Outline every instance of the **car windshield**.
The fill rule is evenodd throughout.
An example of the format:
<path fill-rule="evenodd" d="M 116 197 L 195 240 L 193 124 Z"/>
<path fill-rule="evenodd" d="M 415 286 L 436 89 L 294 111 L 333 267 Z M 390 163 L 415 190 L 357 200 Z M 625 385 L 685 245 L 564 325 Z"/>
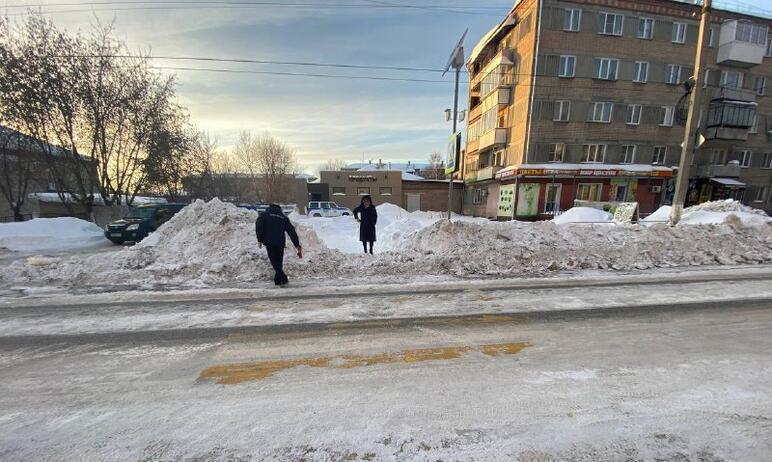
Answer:
<path fill-rule="evenodd" d="M 153 217 L 156 210 L 155 208 L 145 207 L 139 207 L 141 208 L 136 208 L 132 210 L 126 218 L 132 218 L 149 219 Z"/>

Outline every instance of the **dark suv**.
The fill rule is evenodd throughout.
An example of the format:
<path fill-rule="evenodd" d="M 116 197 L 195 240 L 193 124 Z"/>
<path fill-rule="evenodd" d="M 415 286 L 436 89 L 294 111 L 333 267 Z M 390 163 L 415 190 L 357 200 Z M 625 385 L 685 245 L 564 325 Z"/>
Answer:
<path fill-rule="evenodd" d="M 106 238 L 116 244 L 122 244 L 125 242 L 139 242 L 149 234 L 154 231 L 183 208 L 187 204 L 155 204 L 151 205 L 143 205 L 132 208 L 128 216 L 110 223 L 105 228 L 104 234 Z"/>

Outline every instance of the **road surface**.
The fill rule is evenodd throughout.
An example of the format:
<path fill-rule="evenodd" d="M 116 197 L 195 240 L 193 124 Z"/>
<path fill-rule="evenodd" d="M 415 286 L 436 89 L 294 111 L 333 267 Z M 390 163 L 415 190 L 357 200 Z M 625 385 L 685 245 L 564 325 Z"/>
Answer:
<path fill-rule="evenodd" d="M 212 318 L 195 328 L 106 330 L 82 321 L 86 304 L 61 310 L 42 307 L 4 308 L 2 321 L 31 329 L 30 317 L 39 317 L 45 330 L 0 337 L 0 461 L 101 461 L 412 460 L 591 461 L 646 460 L 680 461 L 769 461 L 772 448 L 772 299 L 748 297 L 737 301 L 725 300 L 603 308 L 419 317 L 414 318 L 247 325 L 238 322 L 225 330 Z M 153 304 L 124 305 L 104 309 L 146 316 Z M 57 335 L 52 317 L 81 319 L 73 324 L 59 323 L 64 332 Z M 649 293 L 672 291 L 673 286 L 648 285 Z M 508 305 L 500 289 L 485 293 Z M 174 309 L 176 303 L 165 303 L 158 310 Z M 740 282 L 725 281 L 725 291 Z M 550 293 L 541 292 L 546 307 Z"/>

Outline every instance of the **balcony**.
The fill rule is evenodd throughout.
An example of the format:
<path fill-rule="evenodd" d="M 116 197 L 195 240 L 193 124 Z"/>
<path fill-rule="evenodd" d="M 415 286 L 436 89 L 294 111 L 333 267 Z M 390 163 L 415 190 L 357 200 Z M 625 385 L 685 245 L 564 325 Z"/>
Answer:
<path fill-rule="evenodd" d="M 764 25 L 756 24 L 746 21 L 731 20 L 723 23 L 720 30 L 718 55 L 717 60 L 718 64 L 746 68 L 752 67 L 761 64 L 765 55 L 768 27 Z"/>
<path fill-rule="evenodd" d="M 490 166 L 483 168 L 479 169 L 477 173 L 477 181 L 487 180 L 495 178 L 497 172 L 503 168 L 499 166 Z"/>
<path fill-rule="evenodd" d="M 741 168 L 739 163 L 730 163 L 725 165 L 706 165 L 698 166 L 697 171 L 697 177 L 723 177 L 736 178 L 740 176 Z"/>
<path fill-rule="evenodd" d="M 470 110 L 468 120 L 473 121 L 477 119 L 486 111 L 495 105 L 506 105 L 510 104 L 511 94 L 512 88 L 499 88 L 489 95 L 479 104 Z"/>
<path fill-rule="evenodd" d="M 507 129 L 503 128 L 497 128 L 488 131 L 481 136 L 479 140 L 478 149 L 481 150 L 498 145 L 502 145 L 506 144 L 507 140 Z"/>
<path fill-rule="evenodd" d="M 749 130 L 752 126 L 757 116 L 757 106 L 755 95 L 751 93 L 729 88 L 721 88 L 715 92 L 708 108 L 705 138 L 709 140 L 744 141 L 748 139 Z"/>
<path fill-rule="evenodd" d="M 511 70 L 514 63 L 511 57 L 514 53 L 513 49 L 507 48 L 502 50 L 488 62 L 481 71 L 471 77 L 469 87 L 472 92 L 479 90 L 481 84 L 487 76 L 490 80 L 501 80 L 501 84 L 506 85 L 511 85 L 512 81 L 511 77 L 507 72 Z"/>
<path fill-rule="evenodd" d="M 479 172 L 478 170 L 472 171 L 468 171 L 468 170 L 464 172 L 464 178 L 463 178 L 465 183 L 469 183 L 477 181 Z"/>

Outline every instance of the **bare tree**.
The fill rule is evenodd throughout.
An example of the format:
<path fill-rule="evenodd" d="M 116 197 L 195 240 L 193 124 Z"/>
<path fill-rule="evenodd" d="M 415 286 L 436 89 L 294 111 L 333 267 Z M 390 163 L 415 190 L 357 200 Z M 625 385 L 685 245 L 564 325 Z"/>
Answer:
<path fill-rule="evenodd" d="M 24 221 L 22 211 L 27 195 L 28 189 L 35 175 L 36 170 L 40 167 L 37 155 L 34 151 L 37 147 L 29 145 L 21 133 L 0 127 L 0 192 L 8 204 L 9 208 L 12 212 L 14 221 Z"/>
<path fill-rule="evenodd" d="M 321 170 L 332 171 L 337 171 L 341 170 L 346 167 L 347 163 L 346 161 L 339 159 L 328 159 L 323 166 Z"/>
<path fill-rule="evenodd" d="M 247 173 L 254 181 L 257 199 L 269 202 L 281 202 L 289 200 L 292 195 L 290 187 L 297 165 L 294 151 L 287 145 L 279 140 L 267 134 L 257 137 L 253 136 L 251 132 L 246 131 L 241 133 L 239 140 L 233 151 L 234 157 L 238 161 L 241 171 Z"/>
<path fill-rule="evenodd" d="M 431 179 L 445 179 L 444 166 L 444 161 L 442 155 L 437 151 L 433 151 L 430 155 L 428 160 L 429 166 L 422 174 L 424 178 Z"/>

